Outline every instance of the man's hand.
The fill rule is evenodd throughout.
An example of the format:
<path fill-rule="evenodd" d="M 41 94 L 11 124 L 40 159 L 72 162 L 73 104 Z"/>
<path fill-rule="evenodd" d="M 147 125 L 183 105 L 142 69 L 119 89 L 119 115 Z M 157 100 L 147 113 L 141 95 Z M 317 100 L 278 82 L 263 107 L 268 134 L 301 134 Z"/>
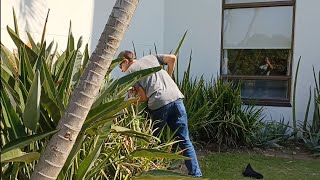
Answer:
<path fill-rule="evenodd" d="M 135 86 L 135 88 L 134 88 L 137 93 L 139 101 L 140 102 L 147 102 L 148 101 L 148 97 L 147 97 L 145 92 L 143 88 L 139 86 Z"/>
<path fill-rule="evenodd" d="M 172 77 L 173 72 L 175 67 L 177 57 L 176 59 L 176 56 L 173 54 L 167 54 L 165 55 L 164 55 L 163 59 L 164 63 L 165 63 L 168 65 L 168 69 L 167 70 L 169 75 Z"/>
<path fill-rule="evenodd" d="M 136 92 L 135 87 L 131 87 L 129 90 L 128 95 L 129 98 L 132 98 L 136 96 Z"/>

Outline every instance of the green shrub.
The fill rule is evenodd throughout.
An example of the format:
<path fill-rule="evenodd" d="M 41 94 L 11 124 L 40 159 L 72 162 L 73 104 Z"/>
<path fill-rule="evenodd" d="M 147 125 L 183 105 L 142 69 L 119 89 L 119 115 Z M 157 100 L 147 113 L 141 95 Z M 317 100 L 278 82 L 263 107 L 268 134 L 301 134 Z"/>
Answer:
<path fill-rule="evenodd" d="M 219 146 L 223 145 L 234 146 L 242 144 L 247 144 L 249 140 L 249 136 L 255 128 L 256 123 L 261 121 L 263 108 L 257 108 L 252 105 L 243 105 L 240 94 L 240 84 L 236 84 L 232 82 L 225 81 L 221 79 L 216 80 L 212 79 L 211 81 L 206 82 L 202 76 L 199 79 L 190 77 L 191 65 L 192 59 L 190 55 L 189 65 L 184 74 L 182 81 L 177 83 L 185 97 L 184 101 L 189 118 L 189 124 L 190 134 L 197 140 L 218 143 Z"/>

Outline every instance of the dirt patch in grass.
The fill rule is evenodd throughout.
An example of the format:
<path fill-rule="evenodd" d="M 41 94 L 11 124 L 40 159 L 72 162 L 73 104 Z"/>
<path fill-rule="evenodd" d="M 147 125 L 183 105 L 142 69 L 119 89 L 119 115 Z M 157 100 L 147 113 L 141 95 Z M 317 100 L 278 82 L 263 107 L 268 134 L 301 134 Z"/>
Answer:
<path fill-rule="evenodd" d="M 304 147 L 302 143 L 296 142 L 298 143 L 291 142 L 289 141 L 281 147 L 273 148 L 261 148 L 253 147 L 255 148 L 250 148 L 243 146 L 238 147 L 236 148 L 224 147 L 220 147 L 220 148 L 215 144 L 209 144 L 204 146 L 198 145 L 197 148 L 197 154 L 200 158 L 211 152 L 225 152 L 236 153 L 252 155 L 263 155 L 269 157 L 275 157 L 284 158 L 292 160 L 319 160 L 320 162 L 320 157 L 317 157 L 312 154 L 308 149 Z"/>

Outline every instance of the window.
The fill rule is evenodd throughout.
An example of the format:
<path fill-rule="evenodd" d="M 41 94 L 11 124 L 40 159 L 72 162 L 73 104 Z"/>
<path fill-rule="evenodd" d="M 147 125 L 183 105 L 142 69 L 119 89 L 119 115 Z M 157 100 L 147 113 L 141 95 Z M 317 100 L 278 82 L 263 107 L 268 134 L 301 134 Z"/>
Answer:
<path fill-rule="evenodd" d="M 262 105 L 275 105 L 290 106 L 291 76 L 292 78 L 291 70 L 293 39 L 294 16 L 295 0 L 282 1 L 266 0 L 224 0 L 223 6 L 222 49 L 221 75 L 224 79 L 236 82 L 241 84 L 241 94 L 242 98 L 245 102 L 250 101 Z"/>

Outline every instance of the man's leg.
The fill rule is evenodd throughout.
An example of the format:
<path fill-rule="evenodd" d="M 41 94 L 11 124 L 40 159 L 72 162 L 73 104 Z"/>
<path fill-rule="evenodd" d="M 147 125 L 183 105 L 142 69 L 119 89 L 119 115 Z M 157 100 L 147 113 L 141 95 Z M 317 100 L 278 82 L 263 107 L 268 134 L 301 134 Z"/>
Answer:
<path fill-rule="evenodd" d="M 163 129 L 167 123 L 166 121 L 168 117 L 168 108 L 165 106 L 155 110 L 149 112 L 151 112 L 151 116 L 154 123 L 153 128 L 153 135 L 157 137 L 161 134 L 160 133 Z"/>
<path fill-rule="evenodd" d="M 183 140 L 179 143 L 179 145 L 182 150 L 186 149 L 183 153 L 184 156 L 191 158 L 191 160 L 186 160 L 185 163 L 189 172 L 189 175 L 195 176 L 199 176 L 198 177 L 202 176 L 202 173 L 199 166 L 196 154 L 194 147 L 191 142 L 189 137 L 187 113 L 186 112 L 185 107 L 182 100 L 178 100 L 174 102 L 174 105 L 172 111 L 169 115 L 168 121 L 167 121 L 170 128 L 174 131 L 178 128 L 176 135 L 179 139 L 179 140 Z"/>

